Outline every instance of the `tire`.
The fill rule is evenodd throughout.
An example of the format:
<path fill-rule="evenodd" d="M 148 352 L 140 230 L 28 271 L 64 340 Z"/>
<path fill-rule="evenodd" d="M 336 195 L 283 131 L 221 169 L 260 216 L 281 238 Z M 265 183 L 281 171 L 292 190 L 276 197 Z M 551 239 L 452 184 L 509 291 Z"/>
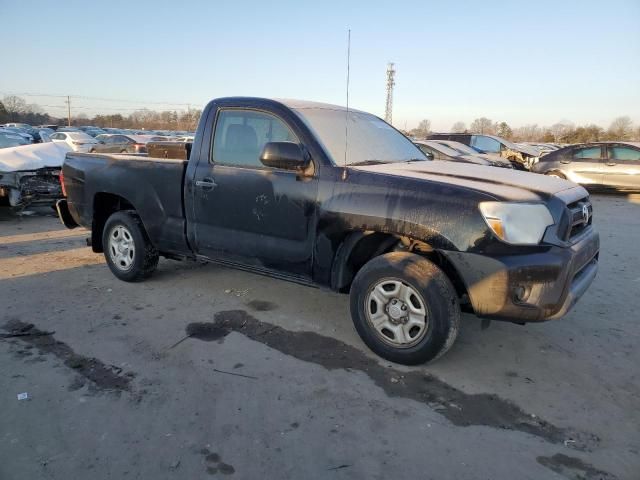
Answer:
<path fill-rule="evenodd" d="M 120 154 L 124 154 L 128 153 L 126 149 L 123 150 L 122 151 L 121 149 Z"/>
<path fill-rule="evenodd" d="M 561 172 L 552 170 L 552 171 L 545 172 L 545 175 L 553 177 L 562 179 L 566 179 L 566 176 L 563 174 Z"/>
<path fill-rule="evenodd" d="M 159 259 L 159 253 L 151 243 L 139 217 L 133 211 L 120 211 L 111 215 L 107 220 L 104 227 L 102 239 L 105 259 L 112 273 L 121 280 L 129 282 L 141 281 L 149 277 L 156 269 Z"/>
<path fill-rule="evenodd" d="M 403 365 L 414 365 L 434 360 L 446 353 L 453 344 L 458 334 L 461 313 L 456 291 L 447 276 L 433 263 L 419 255 L 402 252 L 393 252 L 373 258 L 358 272 L 351 287 L 350 300 L 351 313 L 355 328 L 366 345 L 380 357 Z M 424 325 L 420 326 L 421 312 L 424 312 Z"/>

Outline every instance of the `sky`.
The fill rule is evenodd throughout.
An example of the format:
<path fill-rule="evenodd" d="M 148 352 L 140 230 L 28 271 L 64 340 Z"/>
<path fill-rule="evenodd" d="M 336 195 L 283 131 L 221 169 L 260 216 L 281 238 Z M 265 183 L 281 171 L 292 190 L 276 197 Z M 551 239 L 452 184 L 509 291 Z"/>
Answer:
<path fill-rule="evenodd" d="M 0 0 L 2 58 L 0 65 L 0 97 L 9 94 L 41 94 L 24 98 L 54 115 L 66 116 L 64 98 L 39 95 L 71 95 L 72 113 L 128 113 L 136 108 L 171 109 L 202 108 L 212 98 L 237 95 L 304 99 L 344 105 L 346 101 L 347 31 L 351 30 L 349 106 L 384 116 L 387 62 L 396 63 L 393 123 L 398 128 L 414 128 L 421 119 L 430 119 L 434 131 L 447 131 L 456 120 L 468 123 L 482 115 L 515 127 L 527 124 L 550 125 L 559 121 L 608 125 L 616 116 L 627 115 L 640 125 L 640 0 L 470 1 L 303 1 L 122 1 L 94 2 L 69 0 L 57 2 Z"/>

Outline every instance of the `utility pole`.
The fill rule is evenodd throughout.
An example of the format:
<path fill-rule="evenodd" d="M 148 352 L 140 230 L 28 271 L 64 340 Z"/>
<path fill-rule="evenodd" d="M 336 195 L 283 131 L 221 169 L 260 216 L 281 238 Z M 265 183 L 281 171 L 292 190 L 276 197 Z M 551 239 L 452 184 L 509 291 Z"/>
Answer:
<path fill-rule="evenodd" d="M 393 89 L 395 84 L 395 74 L 394 63 L 389 62 L 386 74 L 387 81 L 386 84 L 386 92 L 385 121 L 390 124 L 392 124 L 393 93 Z"/>
<path fill-rule="evenodd" d="M 67 96 L 68 112 L 68 126 L 71 126 L 71 107 L 70 96 Z"/>

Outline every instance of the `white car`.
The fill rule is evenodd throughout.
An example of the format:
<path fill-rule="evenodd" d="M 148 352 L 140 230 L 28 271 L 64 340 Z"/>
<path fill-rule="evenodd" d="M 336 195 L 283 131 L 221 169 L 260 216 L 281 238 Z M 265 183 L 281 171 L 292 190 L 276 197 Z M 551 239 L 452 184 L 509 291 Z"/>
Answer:
<path fill-rule="evenodd" d="M 99 143 L 97 140 L 84 132 L 69 131 L 67 132 L 56 132 L 49 137 L 52 142 L 65 142 L 76 152 L 83 153 L 87 153 Z"/>

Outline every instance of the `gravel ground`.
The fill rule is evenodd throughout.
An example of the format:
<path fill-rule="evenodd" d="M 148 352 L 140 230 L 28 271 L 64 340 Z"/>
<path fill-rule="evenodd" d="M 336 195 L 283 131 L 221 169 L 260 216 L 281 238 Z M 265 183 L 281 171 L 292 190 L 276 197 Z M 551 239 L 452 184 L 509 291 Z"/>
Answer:
<path fill-rule="evenodd" d="M 0 339 L 0 479 L 204 479 L 213 477 L 299 479 L 331 478 L 510 479 L 640 479 L 640 253 L 640 195 L 593 196 L 596 224 L 602 237 L 600 273 L 589 291 L 566 318 L 551 323 L 521 326 L 494 322 L 484 331 L 478 319 L 465 315 L 459 340 L 447 355 L 432 365 L 408 368 L 383 362 L 368 351 L 352 329 L 346 296 L 211 265 L 162 260 L 156 275 L 142 284 L 126 284 L 114 278 L 102 259 L 85 246 L 86 231 L 66 230 L 45 210 L 21 218 L 0 211 L 0 333 L 23 334 Z"/>

